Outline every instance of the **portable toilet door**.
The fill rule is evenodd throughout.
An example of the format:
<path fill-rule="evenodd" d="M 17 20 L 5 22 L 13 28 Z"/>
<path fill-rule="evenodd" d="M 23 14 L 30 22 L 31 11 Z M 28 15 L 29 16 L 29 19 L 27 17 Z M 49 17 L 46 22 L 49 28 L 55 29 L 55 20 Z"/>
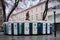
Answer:
<path fill-rule="evenodd" d="M 43 34 L 43 22 L 37 22 L 37 33 L 40 34 L 38 35 Z"/>
<path fill-rule="evenodd" d="M 22 31 L 21 23 L 20 21 L 18 24 L 18 35 L 21 35 L 21 29 Z"/>
<path fill-rule="evenodd" d="M 47 23 L 47 34 L 50 34 L 50 23 Z"/>
<path fill-rule="evenodd" d="M 45 20 L 43 23 L 43 34 L 46 34 L 47 28 L 47 24 Z"/>
<path fill-rule="evenodd" d="M 5 35 L 8 34 L 8 28 L 7 30 L 8 25 L 6 24 L 9 24 L 5 22 L 4 24 L 3 22 L 4 32 Z"/>
<path fill-rule="evenodd" d="M 18 35 L 18 27 L 17 23 L 13 23 L 13 35 Z"/>
<path fill-rule="evenodd" d="M 50 23 L 50 34 L 52 34 L 52 33 L 53 29 L 52 31 L 53 25 L 54 24 Z"/>
<path fill-rule="evenodd" d="M 18 21 L 17 24 L 17 35 L 21 34 L 19 33 L 20 31 L 20 25 Z"/>
<path fill-rule="evenodd" d="M 37 22 L 33 22 L 33 23 L 32 31 L 33 29 L 32 33 L 34 34 L 37 34 Z"/>
<path fill-rule="evenodd" d="M 24 35 L 24 31 L 25 23 L 23 23 L 25 22 L 21 23 L 21 35 Z"/>
<path fill-rule="evenodd" d="M 8 34 L 11 35 L 12 35 L 12 25 L 9 21 L 8 25 L 7 29 L 8 27 Z"/>
<path fill-rule="evenodd" d="M 25 35 L 29 35 L 29 22 L 25 22 L 24 33 Z"/>
<path fill-rule="evenodd" d="M 32 32 L 33 28 L 32 30 L 33 24 L 33 22 L 29 22 L 29 35 L 32 35 L 33 34 L 33 30 Z"/>

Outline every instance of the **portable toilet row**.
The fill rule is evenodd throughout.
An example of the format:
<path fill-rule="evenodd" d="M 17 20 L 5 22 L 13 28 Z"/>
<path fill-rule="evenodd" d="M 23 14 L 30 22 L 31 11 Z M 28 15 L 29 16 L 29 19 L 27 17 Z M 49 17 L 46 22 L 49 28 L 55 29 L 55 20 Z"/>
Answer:
<path fill-rule="evenodd" d="M 51 34 L 52 32 L 52 23 L 47 22 L 45 21 L 41 21 L 33 22 L 27 21 L 29 22 L 6 22 L 3 24 L 4 28 L 4 34 L 13 35 L 29 35 L 40 34 L 38 35 L 45 34 Z"/>

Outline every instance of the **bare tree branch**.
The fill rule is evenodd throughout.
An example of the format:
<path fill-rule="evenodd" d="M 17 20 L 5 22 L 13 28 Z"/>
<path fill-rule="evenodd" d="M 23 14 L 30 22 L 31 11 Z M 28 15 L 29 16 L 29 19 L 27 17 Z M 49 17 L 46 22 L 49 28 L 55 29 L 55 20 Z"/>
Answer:
<path fill-rule="evenodd" d="M 45 9 L 43 13 L 43 19 L 41 20 L 45 20 L 47 14 L 48 8 L 48 2 L 49 0 L 46 1 Z"/>
<path fill-rule="evenodd" d="M 15 1 L 14 5 L 12 9 L 8 15 L 7 17 L 7 21 L 8 21 L 10 16 L 17 6 L 18 6 L 19 0 L 18 1 L 16 0 Z"/>
<path fill-rule="evenodd" d="M 6 22 L 8 21 L 10 16 L 15 9 L 18 5 L 19 4 L 19 0 L 15 0 L 15 1 L 14 5 L 12 9 L 9 13 L 6 19 L 6 13 L 5 8 L 6 10 L 5 1 L 3 0 L 1 0 L 3 11 L 3 15 L 5 20 L 3 21 Z"/>

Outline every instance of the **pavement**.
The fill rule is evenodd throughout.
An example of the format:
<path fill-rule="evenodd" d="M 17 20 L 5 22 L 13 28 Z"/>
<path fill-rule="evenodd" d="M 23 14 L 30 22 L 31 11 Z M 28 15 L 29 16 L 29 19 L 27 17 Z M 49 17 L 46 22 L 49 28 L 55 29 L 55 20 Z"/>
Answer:
<path fill-rule="evenodd" d="M 3 32 L 0 32 L 0 40 L 60 40 L 60 32 L 57 32 L 57 36 L 55 38 L 53 34 L 49 35 L 42 35 L 30 36 L 12 36 L 4 35 Z"/>

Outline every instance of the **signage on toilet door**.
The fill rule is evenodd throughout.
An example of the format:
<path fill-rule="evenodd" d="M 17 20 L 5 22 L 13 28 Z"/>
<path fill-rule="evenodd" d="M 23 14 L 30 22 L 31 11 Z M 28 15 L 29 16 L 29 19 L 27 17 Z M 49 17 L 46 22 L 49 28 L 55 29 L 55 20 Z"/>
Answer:
<path fill-rule="evenodd" d="M 8 25 L 8 34 L 12 34 L 12 27 L 10 26 L 12 26 L 10 22 Z"/>
<path fill-rule="evenodd" d="M 37 23 L 33 23 L 33 29 L 32 33 L 35 34 L 37 34 Z"/>
<path fill-rule="evenodd" d="M 14 34 L 17 35 L 17 23 L 14 23 Z"/>
<path fill-rule="evenodd" d="M 29 34 L 29 23 L 27 22 L 25 23 L 24 34 Z"/>

